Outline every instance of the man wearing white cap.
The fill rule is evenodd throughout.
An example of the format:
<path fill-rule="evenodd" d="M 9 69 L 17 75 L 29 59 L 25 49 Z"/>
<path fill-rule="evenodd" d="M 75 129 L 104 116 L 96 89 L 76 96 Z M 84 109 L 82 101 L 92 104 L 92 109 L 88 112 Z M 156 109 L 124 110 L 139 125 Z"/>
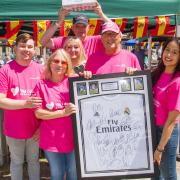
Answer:
<path fill-rule="evenodd" d="M 121 48 L 121 44 L 120 44 L 122 36 L 122 34 L 117 24 L 113 22 L 107 22 L 103 24 L 102 29 L 102 33 L 101 37 L 102 43 L 104 47 L 104 51 L 97 52 L 93 54 L 88 58 L 87 63 L 85 69 L 92 72 L 92 74 L 103 74 L 114 73 L 125 72 L 125 71 L 131 74 L 132 71 L 141 69 L 137 58 L 134 54 L 126 50 L 122 49 Z"/>

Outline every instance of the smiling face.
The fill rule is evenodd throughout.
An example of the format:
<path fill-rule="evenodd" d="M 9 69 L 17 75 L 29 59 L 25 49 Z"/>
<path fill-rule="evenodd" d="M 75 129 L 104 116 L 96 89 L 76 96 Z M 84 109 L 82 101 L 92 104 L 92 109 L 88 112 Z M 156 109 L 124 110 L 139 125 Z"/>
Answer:
<path fill-rule="evenodd" d="M 106 53 L 110 54 L 116 52 L 120 47 L 121 37 L 120 33 L 116 33 L 112 31 L 107 31 L 103 33 L 101 37 L 102 41 L 103 44 L 105 49 Z"/>
<path fill-rule="evenodd" d="M 88 26 L 85 25 L 80 23 L 76 23 L 78 24 L 74 24 L 72 27 L 72 29 L 76 37 L 77 37 L 83 41 L 84 41 L 84 40 L 86 37 L 88 30 Z"/>
<path fill-rule="evenodd" d="M 81 51 L 79 41 L 81 40 L 77 39 L 73 39 L 71 40 L 66 44 L 65 49 L 69 54 L 70 56 L 72 61 L 75 60 L 79 59 L 80 57 L 80 55 Z"/>
<path fill-rule="evenodd" d="M 178 64 L 179 64 L 180 60 L 180 50 L 179 46 L 176 41 L 172 41 L 168 43 L 168 44 L 165 48 L 162 55 L 162 59 L 165 66 L 165 72 L 170 72 L 168 73 L 174 72 L 175 69 Z"/>
<path fill-rule="evenodd" d="M 58 49 L 51 55 L 47 61 L 44 72 L 44 78 L 46 79 L 50 79 L 54 81 L 58 81 L 63 78 L 65 77 L 63 76 L 69 76 L 73 74 L 72 63 L 71 65 L 71 60 L 67 52 L 63 49 Z"/>
<path fill-rule="evenodd" d="M 15 47 L 15 50 L 14 48 L 16 55 L 16 60 L 23 63 L 24 61 L 24 63 L 28 61 L 31 61 L 33 56 L 34 56 L 35 52 L 34 45 L 34 41 L 31 39 L 27 40 L 26 42 L 20 41 L 18 43 Z"/>
<path fill-rule="evenodd" d="M 50 64 L 50 69 L 53 77 L 54 76 L 64 76 L 67 70 L 68 64 L 67 65 L 67 60 L 63 59 L 60 55 L 56 54 L 58 55 L 55 55 L 54 59 L 52 60 Z"/>

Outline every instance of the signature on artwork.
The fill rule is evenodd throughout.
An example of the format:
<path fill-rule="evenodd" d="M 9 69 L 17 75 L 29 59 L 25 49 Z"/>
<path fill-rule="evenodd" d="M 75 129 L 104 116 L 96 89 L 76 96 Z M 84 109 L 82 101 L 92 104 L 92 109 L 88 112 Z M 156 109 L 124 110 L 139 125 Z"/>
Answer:
<path fill-rule="evenodd" d="M 83 127 L 85 127 L 85 147 L 89 147 L 89 152 L 96 154 L 96 160 L 100 167 L 107 169 L 128 169 L 136 153 L 139 142 L 144 133 L 143 128 L 144 127 L 140 120 L 135 119 L 129 107 L 120 108 L 113 108 L 108 111 L 105 110 L 102 105 L 98 104 L 92 104 L 92 112 L 93 110 L 92 116 L 88 116 L 88 120 L 84 123 Z M 101 133 L 97 133 L 97 127 L 104 128 L 106 130 Z M 123 128 L 124 127 L 132 127 L 131 129 Z M 112 131 L 115 129 L 117 131 Z"/>

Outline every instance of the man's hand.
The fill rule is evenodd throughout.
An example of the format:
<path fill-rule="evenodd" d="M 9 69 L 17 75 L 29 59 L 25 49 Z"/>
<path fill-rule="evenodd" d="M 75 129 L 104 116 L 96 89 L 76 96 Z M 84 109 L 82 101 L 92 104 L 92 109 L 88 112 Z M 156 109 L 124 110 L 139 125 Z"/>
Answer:
<path fill-rule="evenodd" d="M 125 72 L 129 75 L 133 75 L 135 71 L 139 70 L 137 68 L 127 67 L 126 66 Z"/>
<path fill-rule="evenodd" d="M 39 129 L 37 129 L 32 138 L 33 138 L 34 141 L 38 142 L 39 141 L 40 133 Z"/>
<path fill-rule="evenodd" d="M 25 102 L 25 108 L 35 108 L 39 106 L 41 106 L 42 102 L 42 99 L 39 97 L 34 97 L 30 96 Z"/>
<path fill-rule="evenodd" d="M 67 8 L 61 7 L 58 12 L 59 19 L 59 23 L 63 22 L 66 16 L 70 14 L 69 13 L 72 11 L 65 9 Z"/>
<path fill-rule="evenodd" d="M 94 11 L 97 15 L 101 17 L 103 14 L 102 8 L 101 7 L 99 3 L 97 1 L 95 8 L 94 6 Z"/>

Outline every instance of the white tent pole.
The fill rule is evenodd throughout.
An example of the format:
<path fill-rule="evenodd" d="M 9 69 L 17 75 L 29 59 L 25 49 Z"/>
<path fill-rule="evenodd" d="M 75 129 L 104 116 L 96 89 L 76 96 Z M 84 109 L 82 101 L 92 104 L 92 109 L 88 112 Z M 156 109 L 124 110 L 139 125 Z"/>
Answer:
<path fill-rule="evenodd" d="M 178 24 L 178 18 L 180 18 L 180 14 L 177 14 L 176 17 L 176 37 L 180 37 L 180 24 Z"/>
<path fill-rule="evenodd" d="M 152 38 L 151 35 L 148 39 L 148 69 L 151 70 L 151 63 L 152 55 L 151 57 L 152 52 L 151 54 L 152 49 L 151 51 L 152 45 Z"/>
<path fill-rule="evenodd" d="M 43 54 L 44 64 L 46 61 L 46 49 L 47 48 L 43 47 Z"/>

